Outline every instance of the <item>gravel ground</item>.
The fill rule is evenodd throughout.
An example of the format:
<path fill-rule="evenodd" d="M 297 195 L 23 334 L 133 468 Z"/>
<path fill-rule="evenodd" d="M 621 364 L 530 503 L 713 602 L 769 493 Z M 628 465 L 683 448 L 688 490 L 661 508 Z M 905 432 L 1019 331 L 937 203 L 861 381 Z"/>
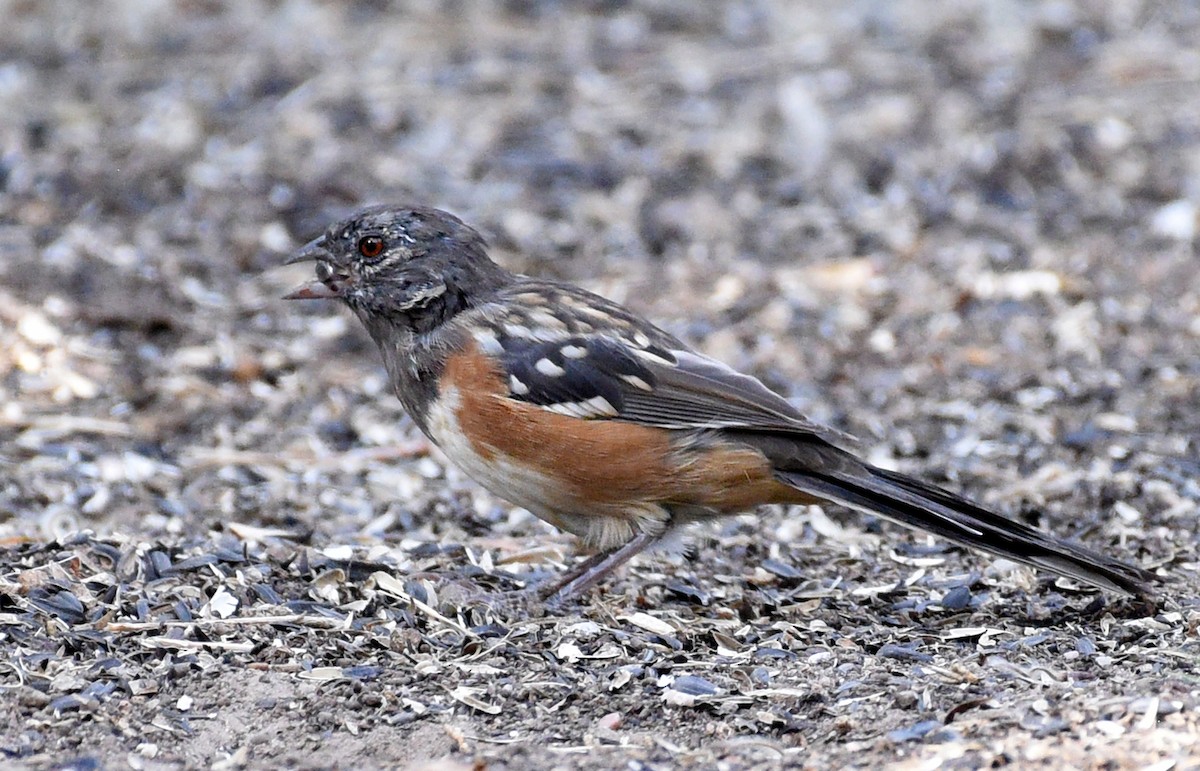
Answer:
<path fill-rule="evenodd" d="M 281 0 L 0 0 L 0 672 L 3 764 L 27 768 L 338 767 L 498 768 L 893 767 L 1200 768 L 1200 580 L 1195 539 L 1200 511 L 1200 287 L 1197 258 L 1200 180 L 1200 6 L 1195 2 L 667 2 L 496 3 Z M 388 394 L 375 350 L 343 309 L 278 299 L 307 269 L 278 267 L 286 251 L 361 203 L 400 200 L 440 205 L 479 225 L 507 266 L 576 281 L 642 310 L 707 353 L 760 376 L 815 417 L 859 436 L 870 459 L 961 490 L 997 508 L 1169 575 L 1155 607 L 1129 603 L 830 509 L 770 510 L 697 532 L 685 555 L 642 558 L 599 593 L 553 617 L 506 612 L 463 601 L 476 587 L 510 589 L 571 564 L 573 543 L 444 467 Z"/>

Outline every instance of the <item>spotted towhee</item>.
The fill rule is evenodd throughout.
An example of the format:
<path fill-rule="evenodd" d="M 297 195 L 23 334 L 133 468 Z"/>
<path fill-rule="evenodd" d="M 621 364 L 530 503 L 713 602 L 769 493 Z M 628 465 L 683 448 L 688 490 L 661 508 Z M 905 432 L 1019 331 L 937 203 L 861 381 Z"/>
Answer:
<path fill-rule="evenodd" d="M 1121 593 L 1145 597 L 1156 575 L 1005 518 L 957 495 L 896 472 L 875 468 L 844 449 L 845 436 L 809 420 L 759 381 L 703 355 L 623 307 L 572 285 L 515 274 L 493 263 L 478 232 L 446 212 L 422 207 L 375 207 L 359 211 L 301 249 L 287 262 L 316 261 L 316 279 L 287 295 L 289 299 L 338 298 L 355 312 L 379 347 L 397 397 L 426 436 L 482 486 L 578 537 L 597 552 L 555 583 L 549 593 L 556 602 L 580 593 L 678 526 L 771 503 L 802 504 L 829 501 L 878 515 L 962 544 Z"/>

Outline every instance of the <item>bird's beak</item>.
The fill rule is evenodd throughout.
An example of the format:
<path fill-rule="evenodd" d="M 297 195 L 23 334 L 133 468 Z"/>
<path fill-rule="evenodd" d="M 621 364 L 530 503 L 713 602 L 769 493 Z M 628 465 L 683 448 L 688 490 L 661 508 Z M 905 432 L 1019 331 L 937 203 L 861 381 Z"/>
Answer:
<path fill-rule="evenodd" d="M 319 278 L 315 278 L 295 288 L 282 299 L 329 299 L 342 297 L 339 288 Z M 326 237 L 322 235 L 306 244 L 286 259 L 284 263 L 288 265 L 303 262 L 318 262 L 318 274 L 322 265 L 328 267 L 329 252 L 326 247 Z"/>
<path fill-rule="evenodd" d="M 340 298 L 341 294 L 325 284 L 315 279 L 294 288 L 294 289 L 286 294 L 281 298 L 287 300 L 310 299 L 333 299 Z"/>
<path fill-rule="evenodd" d="M 326 237 L 324 234 L 307 243 L 287 258 L 284 263 L 286 265 L 296 264 L 302 262 L 314 261 L 329 256 L 327 245 Z"/>

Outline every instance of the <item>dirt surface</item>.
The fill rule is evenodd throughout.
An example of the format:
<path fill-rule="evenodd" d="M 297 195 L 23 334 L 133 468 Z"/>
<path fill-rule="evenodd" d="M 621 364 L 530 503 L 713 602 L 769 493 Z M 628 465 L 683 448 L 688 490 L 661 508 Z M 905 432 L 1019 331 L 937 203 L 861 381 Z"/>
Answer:
<path fill-rule="evenodd" d="M 0 3 L 0 680 L 0 764 L 20 768 L 749 768 L 1200 767 L 1200 590 L 1196 543 L 1200 504 L 1200 238 L 1200 10 L 1195 3 L 1077 2 L 467 2 L 139 0 L 6 0 Z M 488 233 L 496 259 L 527 272 L 572 279 L 645 312 L 707 353 L 758 375 L 816 418 L 861 437 L 864 454 L 1169 576 L 1155 605 L 1130 603 L 831 509 L 769 510 L 696 532 L 684 554 L 642 558 L 602 590 L 555 616 L 489 606 L 470 598 L 548 577 L 575 559 L 571 540 L 475 488 L 422 441 L 387 390 L 376 351 L 342 308 L 278 300 L 307 270 L 279 267 L 286 252 L 358 204 L 408 200 L 447 207 Z"/>

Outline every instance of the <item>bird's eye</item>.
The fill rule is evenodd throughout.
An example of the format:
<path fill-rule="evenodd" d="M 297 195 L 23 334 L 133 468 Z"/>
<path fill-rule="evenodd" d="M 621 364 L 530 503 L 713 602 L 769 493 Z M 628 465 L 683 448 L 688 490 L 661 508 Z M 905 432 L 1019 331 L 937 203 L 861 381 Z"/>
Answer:
<path fill-rule="evenodd" d="M 383 253 L 385 245 L 383 238 L 376 236 L 365 236 L 358 241 L 358 250 L 361 255 L 366 258 L 375 258 L 379 256 Z"/>

